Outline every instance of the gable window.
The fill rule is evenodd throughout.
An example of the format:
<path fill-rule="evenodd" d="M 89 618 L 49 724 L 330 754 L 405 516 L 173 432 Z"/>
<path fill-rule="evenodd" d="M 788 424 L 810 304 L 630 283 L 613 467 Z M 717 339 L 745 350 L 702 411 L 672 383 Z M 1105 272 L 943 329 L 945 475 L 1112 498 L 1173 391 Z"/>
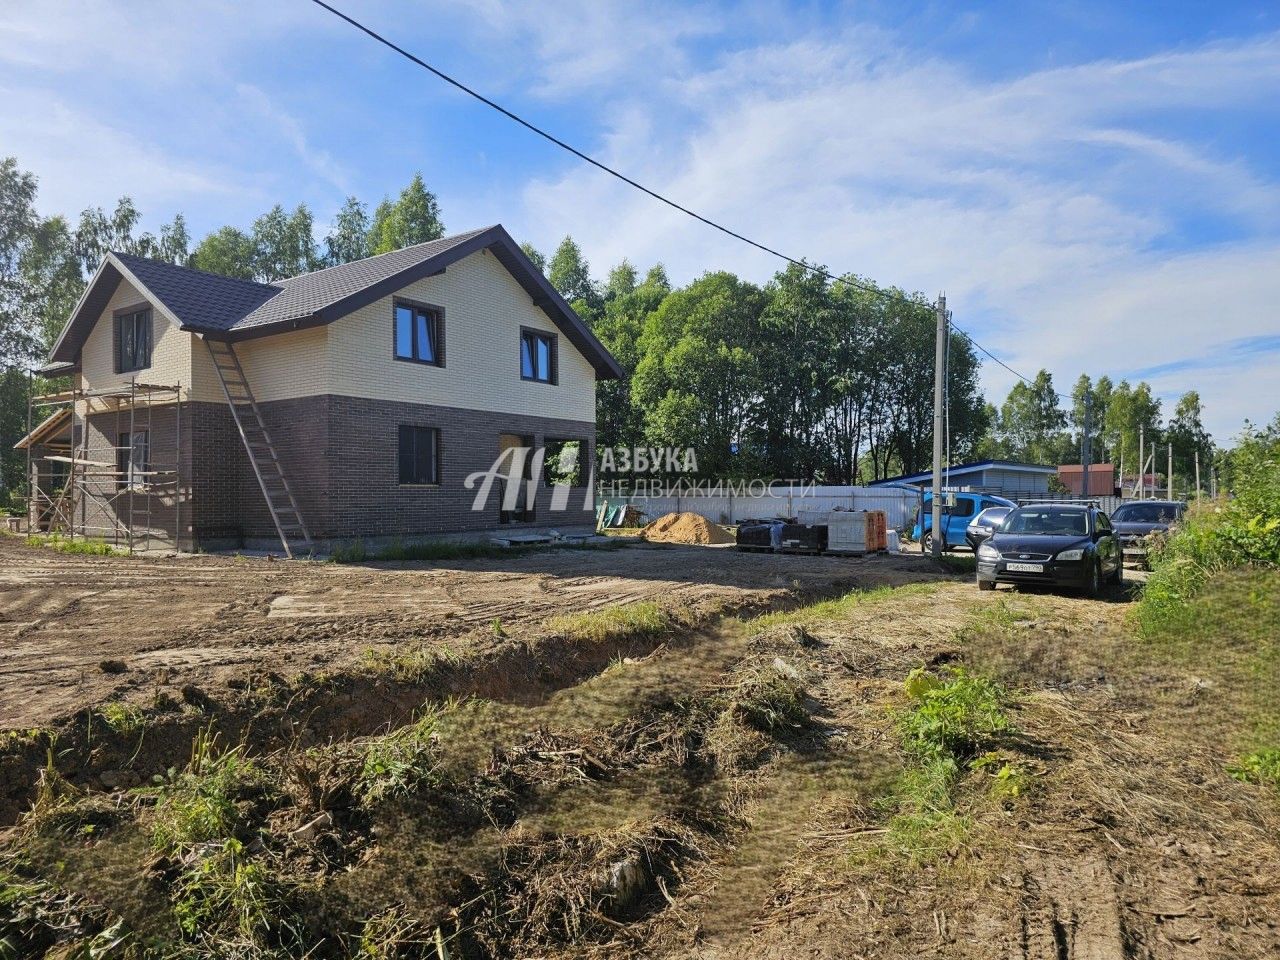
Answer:
<path fill-rule="evenodd" d="M 151 364 L 152 344 L 152 316 L 150 308 L 142 308 L 119 314 L 114 319 L 115 361 L 115 372 L 124 373 L 148 368 Z"/>
<path fill-rule="evenodd" d="M 119 434 L 116 455 L 117 486 L 121 489 L 143 487 L 146 482 L 146 474 L 150 471 L 149 450 L 149 431 L 143 430 L 131 433 L 125 432 Z"/>
<path fill-rule="evenodd" d="M 439 485 L 439 429 L 412 425 L 400 425 L 398 445 L 399 485 Z"/>
<path fill-rule="evenodd" d="M 394 305 L 394 355 L 396 359 L 439 366 L 444 366 L 443 335 L 443 316 L 439 310 L 397 300 Z"/>
<path fill-rule="evenodd" d="M 556 363 L 556 338 L 554 334 L 528 329 L 522 329 L 520 339 L 521 367 L 521 377 L 525 380 L 554 384 L 557 376 Z"/>

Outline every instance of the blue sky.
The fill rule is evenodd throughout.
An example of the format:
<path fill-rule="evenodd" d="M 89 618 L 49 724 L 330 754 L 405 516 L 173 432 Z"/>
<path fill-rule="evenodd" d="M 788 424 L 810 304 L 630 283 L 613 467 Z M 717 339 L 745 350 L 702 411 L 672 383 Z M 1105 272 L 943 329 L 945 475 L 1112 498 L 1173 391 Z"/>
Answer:
<path fill-rule="evenodd" d="M 684 3 L 338 0 L 341 6 L 425 58 L 649 185 L 768 244 L 829 266 L 931 294 L 945 289 L 957 322 L 1018 370 L 1050 369 L 1064 393 L 1079 372 L 1148 379 L 1168 403 L 1187 388 L 1202 392 L 1209 429 L 1226 441 L 1246 419 L 1269 420 L 1280 400 L 1280 8 L 1273 3 Z M 0 13 L 0 149 L 40 175 L 42 210 L 71 213 L 130 194 L 154 226 L 181 210 L 197 236 L 226 222 L 244 226 L 274 202 L 308 203 L 323 224 L 350 193 L 374 203 L 420 170 L 439 198 L 450 230 L 497 222 L 546 250 L 571 232 L 600 276 L 625 256 L 642 267 L 661 260 L 678 283 L 717 268 L 765 281 L 778 264 L 628 190 L 400 60 L 307 1 L 9 0 Z M 988 363 L 983 385 L 997 401 L 1010 387 L 1011 375 Z"/>

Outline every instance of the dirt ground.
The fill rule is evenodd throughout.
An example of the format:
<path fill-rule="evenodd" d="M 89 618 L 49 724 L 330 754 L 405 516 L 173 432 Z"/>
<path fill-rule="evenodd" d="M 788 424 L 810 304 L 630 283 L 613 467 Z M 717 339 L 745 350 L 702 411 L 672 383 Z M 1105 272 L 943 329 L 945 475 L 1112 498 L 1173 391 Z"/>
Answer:
<path fill-rule="evenodd" d="M 43 771 L 33 810 L 0 839 L 0 896 L 6 868 L 35 883 L 25 943 L 43 946 L 120 927 L 181 956 L 481 958 L 962 958 L 966 960 L 1185 960 L 1280 957 L 1280 795 L 1233 779 L 1225 767 L 1255 715 L 1251 691 L 1275 689 L 1246 649 L 1198 659 L 1136 639 L 1127 588 L 1093 599 L 1004 589 L 980 594 L 968 577 L 919 558 L 807 558 L 670 547 L 545 553 L 407 571 L 198 558 L 190 562 L 68 558 L 5 544 L 5 705 L 23 726 L 118 695 L 150 705 L 158 683 L 179 688 L 180 709 L 156 707 L 117 732 L 65 722 L 53 773 Z M 904 796 L 915 762 L 902 748 L 897 719 L 909 702 L 903 681 L 918 667 L 943 675 L 955 665 L 1007 686 L 1012 729 L 992 741 L 993 766 L 960 770 L 948 795 L 930 798 L 906 830 Z M 182 846 L 170 838 L 183 803 L 228 796 L 228 822 Z M 197 734 L 213 729 L 249 753 L 176 775 Z M 229 850 L 271 897 L 213 890 Z M 225 702 L 226 683 L 267 669 L 286 676 L 242 692 L 241 703 Z M 1241 603 L 1268 604 L 1269 587 L 1247 583 Z M 1019 791 L 1000 793 L 996 772 L 1017 770 Z M 26 750 L 28 780 L 45 758 L 42 742 Z M 101 674 L 105 657 L 126 661 L 128 674 Z"/>
<path fill-rule="evenodd" d="M 212 687 L 238 677 L 269 671 L 285 675 L 351 665 L 373 646 L 457 636 L 498 621 L 505 627 L 528 626 L 557 614 L 577 613 L 640 600 L 693 603 L 715 599 L 764 603 L 798 589 L 817 592 L 937 578 L 938 572 L 918 558 L 845 558 L 741 554 L 734 550 L 640 545 L 608 550 L 556 549 L 498 559 L 460 561 L 439 566 L 347 565 L 208 556 L 162 559 L 79 556 L 28 546 L 18 538 L 0 537 L 0 730 L 41 725 L 110 698 L 187 686 Z M 119 673 L 103 672 L 102 663 L 110 661 Z"/>

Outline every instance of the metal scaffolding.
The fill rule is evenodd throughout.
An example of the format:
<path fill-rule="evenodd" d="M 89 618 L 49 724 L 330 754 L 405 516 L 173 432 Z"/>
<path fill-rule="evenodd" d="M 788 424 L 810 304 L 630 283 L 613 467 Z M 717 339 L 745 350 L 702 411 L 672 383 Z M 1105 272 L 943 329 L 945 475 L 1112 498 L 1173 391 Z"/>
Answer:
<path fill-rule="evenodd" d="M 42 532 L 63 533 L 69 538 L 100 538 L 133 551 L 152 549 L 153 541 L 170 542 L 176 551 L 181 548 L 184 491 L 182 472 L 182 394 L 180 385 L 152 385 L 131 380 L 127 386 L 85 390 L 77 385 L 58 393 L 31 397 L 28 410 L 27 469 L 31 492 L 28 509 L 28 535 Z M 172 444 L 159 451 L 152 442 L 153 413 L 157 407 L 173 407 Z M 44 430 L 62 432 L 61 419 L 69 419 L 70 435 L 66 440 L 39 441 L 36 434 Z M 47 414 L 39 426 L 32 427 L 38 411 Z M 171 507 L 172 523 L 165 522 L 163 507 Z"/>

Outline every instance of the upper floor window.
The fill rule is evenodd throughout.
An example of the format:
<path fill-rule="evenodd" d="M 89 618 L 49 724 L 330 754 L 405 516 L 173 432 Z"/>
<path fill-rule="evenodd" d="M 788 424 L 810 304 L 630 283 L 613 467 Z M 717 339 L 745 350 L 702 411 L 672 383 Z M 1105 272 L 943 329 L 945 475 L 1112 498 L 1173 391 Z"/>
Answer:
<path fill-rule="evenodd" d="M 557 380 L 556 359 L 556 338 L 554 334 L 524 328 L 521 332 L 520 346 L 521 356 L 521 379 L 554 384 Z"/>
<path fill-rule="evenodd" d="M 443 317 L 439 310 L 396 300 L 394 307 L 394 354 L 396 359 L 440 366 L 444 366 Z"/>
<path fill-rule="evenodd" d="M 152 315 L 149 307 L 117 315 L 114 319 L 115 361 L 115 372 L 124 373 L 148 368 L 151 364 L 152 346 Z"/>

